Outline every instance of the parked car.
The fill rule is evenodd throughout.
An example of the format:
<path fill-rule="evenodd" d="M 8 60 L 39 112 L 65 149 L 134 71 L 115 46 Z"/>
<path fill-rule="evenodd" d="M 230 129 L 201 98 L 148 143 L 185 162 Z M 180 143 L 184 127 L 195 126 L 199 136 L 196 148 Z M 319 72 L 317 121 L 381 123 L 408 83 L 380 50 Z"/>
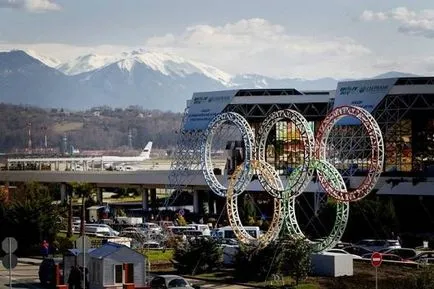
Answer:
<path fill-rule="evenodd" d="M 332 249 L 325 251 L 330 253 L 341 254 L 348 255 L 352 256 L 353 259 L 362 259 L 362 257 L 358 255 L 354 254 L 352 254 L 348 252 L 343 249 L 338 249 L 334 248 L 336 249 Z"/>
<path fill-rule="evenodd" d="M 342 249 L 351 254 L 352 254 L 360 256 L 367 254 L 372 254 L 373 252 L 372 250 L 359 246 L 358 246 L 352 245 L 354 246 L 345 247 Z"/>
<path fill-rule="evenodd" d="M 343 249 L 343 248 L 352 246 L 352 244 L 348 242 L 346 242 L 338 241 L 334 247 L 333 249 Z"/>
<path fill-rule="evenodd" d="M 385 249 L 390 249 L 401 248 L 400 244 L 398 240 L 383 240 L 367 239 L 363 239 L 365 240 L 361 240 L 355 244 L 355 245 L 363 247 L 373 251 L 379 251 Z"/>
<path fill-rule="evenodd" d="M 394 261 L 406 263 L 415 263 L 414 261 L 407 259 L 405 259 L 399 256 L 394 254 L 390 254 L 380 253 L 383 261 Z M 368 254 L 361 257 L 366 258 L 368 259 L 371 258 L 371 254 Z"/>
<path fill-rule="evenodd" d="M 186 280 L 182 277 L 177 275 L 157 275 L 151 280 L 150 285 L 151 289 L 167 289 L 171 288 L 184 289 L 200 289 L 200 286 L 196 285 L 192 285 Z"/>
<path fill-rule="evenodd" d="M 414 261 L 418 263 L 424 263 L 422 264 L 428 263 L 432 263 L 434 259 L 434 251 L 425 251 L 421 252 L 415 256 L 409 259 L 413 261 Z"/>
<path fill-rule="evenodd" d="M 381 253 L 388 254 L 392 254 L 397 255 L 404 259 L 410 259 L 414 258 L 417 254 L 416 250 L 409 248 L 399 248 L 393 249 L 387 248 L 389 249 L 384 249 L 379 252 Z"/>

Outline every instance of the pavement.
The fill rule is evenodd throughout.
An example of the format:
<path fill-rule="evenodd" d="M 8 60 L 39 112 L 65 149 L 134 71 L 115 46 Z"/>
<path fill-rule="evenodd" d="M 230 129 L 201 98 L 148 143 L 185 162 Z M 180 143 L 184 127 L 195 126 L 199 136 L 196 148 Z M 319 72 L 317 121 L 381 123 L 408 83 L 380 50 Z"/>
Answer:
<path fill-rule="evenodd" d="M 43 259 L 33 258 L 18 258 L 18 263 L 16 267 L 12 271 L 12 288 L 41 289 L 43 288 L 40 285 L 38 274 L 39 266 Z M 200 285 L 204 289 L 208 288 L 231 289 L 242 289 L 253 288 L 248 286 L 217 283 L 212 283 L 201 280 L 196 279 L 192 279 L 186 278 L 190 283 Z M 10 288 L 9 285 L 9 271 L 2 266 L 0 266 L 0 289 Z"/>
<path fill-rule="evenodd" d="M 12 288 L 19 288 L 38 289 L 42 289 L 39 285 L 39 281 L 38 272 L 39 264 L 31 264 L 21 263 L 20 260 L 18 264 L 11 272 Z M 9 271 L 2 266 L 0 266 L 0 287 L 1 289 L 5 288 L 9 288 Z"/>
<path fill-rule="evenodd" d="M 37 258 L 18 258 L 18 263 L 31 265 L 37 265 L 39 266 L 41 264 L 42 260 L 43 259 Z"/>

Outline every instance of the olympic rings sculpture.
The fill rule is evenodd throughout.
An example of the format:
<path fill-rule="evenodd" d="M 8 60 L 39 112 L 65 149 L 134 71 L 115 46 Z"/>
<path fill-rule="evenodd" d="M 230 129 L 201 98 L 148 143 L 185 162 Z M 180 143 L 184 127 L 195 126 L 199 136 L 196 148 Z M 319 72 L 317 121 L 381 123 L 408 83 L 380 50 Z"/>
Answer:
<path fill-rule="evenodd" d="M 360 200 L 369 194 L 376 184 L 382 171 L 384 160 L 384 144 L 380 128 L 374 118 L 363 108 L 352 106 L 342 106 L 334 109 L 328 114 L 319 127 L 316 138 L 306 119 L 300 113 L 289 109 L 277 111 L 266 117 L 258 131 L 258 140 L 255 141 L 254 133 L 246 120 L 239 114 L 232 112 L 219 114 L 210 122 L 206 131 L 201 155 L 203 166 L 204 177 L 211 190 L 217 195 L 227 199 L 227 211 L 230 224 L 239 241 L 245 244 L 254 244 L 261 247 L 266 246 L 278 236 L 284 223 L 291 236 L 305 238 L 298 224 L 295 212 L 296 198 L 303 193 L 310 182 L 315 172 L 321 185 L 326 193 L 337 201 L 337 212 L 335 224 L 330 234 L 319 243 L 312 242 L 314 251 L 322 251 L 332 247 L 339 241 L 343 234 L 347 223 L 349 211 L 349 203 Z M 371 146 L 371 154 L 368 175 L 356 190 L 349 192 L 341 175 L 337 169 L 326 160 L 327 146 L 327 140 L 334 125 L 345 116 L 349 116 L 357 118 L 368 132 Z M 266 144 L 270 130 L 281 120 L 291 121 L 299 131 L 300 139 L 303 144 L 303 161 L 301 165 L 291 172 L 287 179 L 288 184 L 284 185 L 277 171 L 266 160 Z M 237 206 L 237 197 L 246 190 L 255 174 L 264 190 L 274 198 L 274 206 L 273 217 L 268 231 L 257 238 L 250 236 L 244 228 L 239 217 Z M 211 148 L 214 134 L 225 122 L 231 122 L 240 130 L 244 144 L 244 162 L 236 168 L 229 181 L 227 187 L 220 183 L 214 173 L 211 158 Z"/>

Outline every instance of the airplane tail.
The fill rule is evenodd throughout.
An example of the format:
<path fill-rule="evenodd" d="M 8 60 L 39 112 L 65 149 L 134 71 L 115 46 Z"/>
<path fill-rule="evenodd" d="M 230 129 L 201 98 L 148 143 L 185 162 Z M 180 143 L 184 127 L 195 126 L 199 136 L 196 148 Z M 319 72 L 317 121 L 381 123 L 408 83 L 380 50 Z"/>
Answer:
<path fill-rule="evenodd" d="M 148 142 L 147 144 L 140 154 L 140 157 L 146 157 L 144 158 L 148 159 L 150 158 L 151 148 L 152 150 L 152 145 L 153 143 L 152 142 Z"/>

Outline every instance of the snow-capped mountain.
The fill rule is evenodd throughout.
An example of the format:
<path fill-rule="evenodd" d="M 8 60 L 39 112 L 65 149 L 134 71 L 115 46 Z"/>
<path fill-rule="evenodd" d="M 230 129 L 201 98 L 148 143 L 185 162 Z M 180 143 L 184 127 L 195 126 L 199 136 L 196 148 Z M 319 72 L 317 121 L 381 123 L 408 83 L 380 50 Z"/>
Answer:
<path fill-rule="evenodd" d="M 64 73 L 68 75 L 75 75 L 86 72 L 98 69 L 105 66 L 115 62 L 119 60 L 121 56 L 111 55 L 106 55 L 86 54 L 88 55 L 80 56 L 72 60 L 62 64 L 58 64 L 56 68 Z"/>
<path fill-rule="evenodd" d="M 48 66 L 54 68 L 58 66 L 61 62 L 58 60 L 54 58 L 45 56 L 39 54 L 35 51 L 26 49 L 27 50 L 23 50 L 25 53 L 34 58 L 38 60 Z"/>
<path fill-rule="evenodd" d="M 277 79 L 255 74 L 249 74 L 233 76 L 214 67 L 199 62 L 188 60 L 172 54 L 139 50 L 113 55 L 101 55 L 91 54 L 82 56 L 63 64 L 59 64 L 56 60 L 41 56 L 35 52 L 15 50 L 7 52 L 0 52 L 0 102 L 35 105 L 41 107 L 61 107 L 71 109 L 83 109 L 96 106 L 107 105 L 114 107 L 126 107 L 130 105 L 139 105 L 149 109 L 181 111 L 185 108 L 186 102 L 194 92 L 199 91 L 219 90 L 231 88 L 296 88 L 300 90 L 336 89 L 337 79 L 325 78 L 316 80 L 292 79 Z M 398 74 L 402 76 L 410 74 Z"/>
<path fill-rule="evenodd" d="M 61 64 L 56 68 L 68 75 L 76 75 L 102 68 L 115 62 L 122 71 L 131 71 L 136 64 L 144 64 L 156 72 L 162 73 L 167 76 L 179 76 L 183 77 L 188 75 L 197 74 L 202 74 L 221 83 L 226 86 L 230 86 L 232 76 L 214 67 L 198 62 L 190 61 L 176 55 L 166 53 L 154 52 L 141 49 L 122 53 L 118 55 L 101 55 L 91 54 L 79 57 L 71 61 Z"/>
<path fill-rule="evenodd" d="M 192 93 L 199 90 L 210 90 L 225 89 L 229 84 L 230 76 L 218 70 L 203 64 L 190 62 L 182 58 L 166 54 L 139 51 L 135 51 L 127 54 L 122 54 L 122 59 L 94 70 L 79 74 L 74 76 L 83 87 L 90 90 L 97 88 L 104 94 L 103 102 L 109 100 L 111 105 L 118 106 L 125 106 L 127 102 L 134 104 L 145 104 L 150 108 L 179 111 L 185 108 L 186 100 L 191 97 Z"/>

